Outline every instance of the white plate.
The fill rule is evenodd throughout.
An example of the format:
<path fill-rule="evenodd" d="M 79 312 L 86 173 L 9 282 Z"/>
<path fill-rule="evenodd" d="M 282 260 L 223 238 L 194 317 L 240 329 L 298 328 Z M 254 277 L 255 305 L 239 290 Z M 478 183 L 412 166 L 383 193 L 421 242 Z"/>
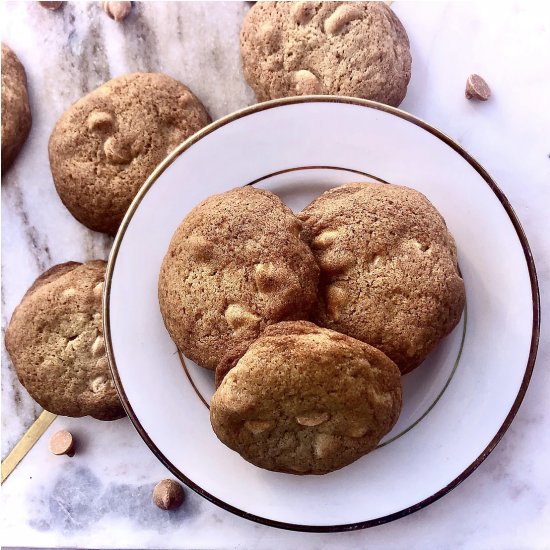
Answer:
<path fill-rule="evenodd" d="M 256 105 L 215 122 L 182 144 L 152 174 L 134 201 L 121 226 L 109 260 L 105 296 L 105 334 L 112 371 L 124 405 L 137 430 L 159 459 L 182 481 L 213 502 L 243 517 L 278 527 L 311 531 L 338 531 L 376 525 L 406 515 L 438 499 L 467 477 L 492 450 L 511 422 L 524 395 L 534 365 L 539 331 L 539 301 L 535 269 L 526 238 L 510 205 L 486 172 L 457 144 L 431 126 L 402 111 L 369 101 L 325 96 L 282 100 Z M 404 377 L 404 409 L 397 424 L 378 449 L 346 468 L 323 476 L 295 476 L 262 471 L 219 442 L 210 427 L 207 405 L 214 388 L 212 374 L 181 358 L 163 326 L 157 299 L 157 283 L 160 265 L 172 235 L 184 216 L 203 198 L 250 182 L 277 193 L 291 208 L 298 210 L 326 189 L 347 182 L 375 179 L 406 185 L 422 191 L 442 213 L 457 243 L 467 298 L 467 311 L 458 327 L 418 369 Z"/>

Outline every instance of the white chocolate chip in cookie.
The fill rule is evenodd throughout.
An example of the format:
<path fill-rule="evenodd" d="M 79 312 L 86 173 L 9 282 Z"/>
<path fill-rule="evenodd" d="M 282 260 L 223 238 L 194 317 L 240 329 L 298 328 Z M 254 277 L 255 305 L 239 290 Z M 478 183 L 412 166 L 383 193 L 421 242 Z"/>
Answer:
<path fill-rule="evenodd" d="M 325 32 L 330 35 L 334 35 L 341 32 L 347 24 L 361 17 L 362 11 L 360 7 L 352 4 L 342 4 L 325 20 L 324 26 Z"/>
<path fill-rule="evenodd" d="M 106 356 L 102 356 L 104 357 L 100 357 L 96 363 L 96 369 L 101 370 L 108 371 L 109 369 L 109 364 Z"/>
<path fill-rule="evenodd" d="M 303 224 L 299 219 L 295 219 L 291 225 L 290 230 L 295 236 L 299 238 L 303 229 Z"/>
<path fill-rule="evenodd" d="M 353 438 L 360 438 L 367 434 L 369 428 L 366 422 L 361 421 L 356 419 L 351 421 L 348 426 L 346 431 L 346 435 Z"/>
<path fill-rule="evenodd" d="M 114 119 L 112 115 L 107 112 L 97 111 L 93 111 L 88 117 L 87 121 L 87 125 L 90 131 L 108 131 L 112 129 L 114 125 Z"/>
<path fill-rule="evenodd" d="M 355 256 L 350 252 L 333 249 L 329 249 L 322 254 L 322 255 L 318 257 L 318 262 L 321 269 L 328 274 L 335 274 L 347 271 L 350 268 L 355 264 Z"/>
<path fill-rule="evenodd" d="M 269 429 L 273 426 L 273 422 L 269 421 L 257 420 L 248 420 L 244 422 L 244 427 L 249 431 L 255 435 L 262 433 Z"/>
<path fill-rule="evenodd" d="M 293 3 L 291 11 L 292 17 L 296 24 L 303 25 L 309 22 L 315 14 L 318 3 L 316 2 L 304 1 L 301 1 Z"/>
<path fill-rule="evenodd" d="M 428 246 L 421 243 L 418 240 L 414 239 L 408 239 L 410 240 L 406 240 L 404 244 L 407 246 L 414 248 L 421 251 L 421 252 L 425 252 L 429 250 Z"/>
<path fill-rule="evenodd" d="M 329 318 L 334 321 L 339 319 L 342 311 L 348 302 L 348 296 L 345 290 L 333 283 L 326 288 L 326 307 Z"/>
<path fill-rule="evenodd" d="M 93 295 L 97 298 L 102 299 L 104 287 L 104 283 L 105 282 L 101 281 L 93 288 Z"/>
<path fill-rule="evenodd" d="M 131 145 L 124 140 L 114 136 L 110 136 L 104 143 L 104 152 L 107 160 L 113 164 L 127 164 L 132 160 L 133 156 Z"/>
<path fill-rule="evenodd" d="M 204 237 L 200 235 L 192 235 L 187 239 L 186 243 L 192 258 L 198 261 L 205 262 L 209 261 L 213 256 L 213 244 Z"/>
<path fill-rule="evenodd" d="M 63 289 L 62 295 L 65 297 L 71 297 L 75 295 L 76 294 L 76 290 L 73 288 L 68 288 L 64 290 Z"/>
<path fill-rule="evenodd" d="M 276 51 L 279 47 L 281 39 L 280 35 L 276 28 L 271 23 L 267 22 L 260 26 L 257 32 L 257 37 L 259 41 L 263 46 L 264 49 L 267 53 Z"/>
<path fill-rule="evenodd" d="M 230 304 L 225 311 L 224 315 L 227 322 L 230 327 L 235 330 L 243 329 L 244 330 L 248 329 L 255 330 L 261 318 L 247 310 L 242 306 L 238 304 Z"/>
<path fill-rule="evenodd" d="M 329 419 L 329 414 L 325 412 L 311 412 L 306 414 L 300 415 L 296 417 L 296 422 L 301 425 L 309 427 L 314 427 L 319 425 L 325 422 Z"/>
<path fill-rule="evenodd" d="M 105 390 L 106 387 L 108 383 L 108 381 L 104 376 L 100 376 L 92 380 L 90 387 L 92 392 L 94 393 L 98 393 Z"/>
<path fill-rule="evenodd" d="M 309 95 L 322 93 L 323 89 L 323 84 L 315 74 L 308 70 L 302 69 L 293 73 L 291 78 L 297 95 Z"/>
<path fill-rule="evenodd" d="M 320 433 L 315 437 L 314 444 L 314 451 L 315 455 L 319 458 L 323 458 L 328 456 L 332 454 L 337 446 L 338 440 L 335 436 L 325 433 Z"/>
<path fill-rule="evenodd" d="M 105 351 L 105 344 L 104 339 L 102 336 L 98 336 L 93 343 L 92 346 L 91 351 L 92 349 L 92 355 L 95 357 L 99 357 L 104 355 Z"/>
<path fill-rule="evenodd" d="M 339 232 L 334 230 L 328 230 L 321 233 L 314 238 L 311 243 L 313 248 L 318 249 L 322 249 L 327 248 L 335 242 L 339 235 Z"/>
<path fill-rule="evenodd" d="M 255 265 L 254 272 L 254 277 L 257 287 L 260 292 L 267 293 L 279 290 L 285 285 L 285 275 L 284 270 L 278 268 L 272 263 L 261 263 Z"/>
<path fill-rule="evenodd" d="M 371 262 L 370 263 L 370 268 L 375 268 L 379 265 L 381 261 L 381 257 L 379 255 L 375 255 Z"/>

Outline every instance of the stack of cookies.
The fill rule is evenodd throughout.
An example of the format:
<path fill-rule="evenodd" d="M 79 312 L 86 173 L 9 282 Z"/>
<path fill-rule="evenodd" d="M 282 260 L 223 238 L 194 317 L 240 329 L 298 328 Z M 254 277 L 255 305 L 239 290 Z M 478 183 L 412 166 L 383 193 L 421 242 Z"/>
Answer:
<path fill-rule="evenodd" d="M 159 302 L 165 325 L 181 351 L 200 366 L 215 371 L 217 389 L 211 401 L 211 425 L 220 440 L 255 465 L 274 471 L 298 474 L 324 474 L 349 464 L 375 448 L 396 422 L 400 412 L 402 395 L 400 376 L 419 366 L 440 340 L 458 324 L 464 305 L 464 285 L 458 269 L 455 243 L 441 215 L 421 193 L 403 186 L 369 183 L 352 183 L 325 192 L 296 216 L 272 193 L 252 187 L 239 188 L 209 198 L 193 209 L 176 230 L 162 264 L 159 280 Z"/>

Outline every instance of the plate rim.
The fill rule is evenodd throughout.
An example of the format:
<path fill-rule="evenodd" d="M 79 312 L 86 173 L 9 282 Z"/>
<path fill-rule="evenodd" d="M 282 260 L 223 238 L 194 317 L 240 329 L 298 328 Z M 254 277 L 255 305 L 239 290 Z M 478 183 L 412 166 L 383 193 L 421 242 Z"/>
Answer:
<path fill-rule="evenodd" d="M 510 202 L 486 170 L 455 140 L 422 119 L 400 109 L 370 100 L 344 96 L 322 95 L 314 95 L 277 99 L 252 105 L 229 114 L 211 123 L 180 144 L 156 167 L 135 196 L 123 219 L 110 251 L 106 270 L 103 300 L 103 326 L 108 362 L 122 404 L 135 429 L 156 457 L 177 478 L 194 491 L 214 504 L 236 515 L 254 522 L 277 528 L 294 531 L 326 533 L 350 531 L 378 526 L 405 517 L 431 504 L 450 492 L 474 472 L 501 440 L 516 415 L 523 400 L 534 369 L 540 335 L 540 295 L 534 259 L 525 232 Z M 221 127 L 246 116 L 277 107 L 302 103 L 331 103 L 348 104 L 383 111 L 416 125 L 435 136 L 463 157 L 478 173 L 497 197 L 512 223 L 523 250 L 527 265 L 531 288 L 533 320 L 529 355 L 520 387 L 513 404 L 496 434 L 479 456 L 452 481 L 432 495 L 413 505 L 391 514 L 360 522 L 335 525 L 304 525 L 278 521 L 256 515 L 233 506 L 204 490 L 190 479 L 165 457 L 142 426 L 125 393 L 117 368 L 112 346 L 110 326 L 110 297 L 112 278 L 119 250 L 130 222 L 145 195 L 165 170 L 184 152 L 201 139 Z"/>

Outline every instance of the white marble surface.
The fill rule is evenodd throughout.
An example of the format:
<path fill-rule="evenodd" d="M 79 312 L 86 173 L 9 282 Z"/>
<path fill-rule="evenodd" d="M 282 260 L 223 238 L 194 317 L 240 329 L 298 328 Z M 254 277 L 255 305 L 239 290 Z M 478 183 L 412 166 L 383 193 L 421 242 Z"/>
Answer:
<path fill-rule="evenodd" d="M 318 535 L 286 532 L 254 524 L 223 511 L 188 490 L 186 505 L 176 513 L 161 513 L 149 502 L 151 484 L 168 474 L 145 446 L 127 419 L 108 424 L 88 419 L 57 419 L 49 431 L 67 427 L 80 439 L 79 451 L 73 459 L 48 454 L 46 433 L 2 487 L 1 542 L 5 546 L 128 548 L 348 548 L 352 547 L 395 548 L 550 549 L 550 414 L 547 404 L 550 387 L 550 344 L 545 313 L 550 307 L 550 132 L 550 4 L 544 3 L 500 2 L 497 8 L 489 3 L 442 3 L 396 2 L 392 5 L 410 34 L 414 73 L 402 108 L 425 119 L 459 141 L 488 170 L 511 201 L 528 236 L 537 265 L 543 314 L 542 338 L 533 379 L 519 413 L 499 446 L 470 478 L 444 498 L 416 514 L 384 526 L 353 533 Z M 138 4 L 131 17 L 122 25 L 112 22 L 93 4 L 67 4 L 63 11 L 50 13 L 33 2 L 1 4 L 2 39 L 16 51 L 27 69 L 34 122 L 29 141 L 2 183 L 2 329 L 27 287 L 41 271 L 58 262 L 107 256 L 110 240 L 79 225 L 64 209 L 54 190 L 47 162 L 47 139 L 56 119 L 67 105 L 108 78 L 136 70 L 161 70 L 188 84 L 216 118 L 254 102 L 254 97 L 243 81 L 239 65 L 238 30 L 247 6 L 243 3 L 174 3 Z M 18 383 L 2 347 L 2 458 L 13 446 L 39 411 Z M 465 80 L 470 72 L 479 72 L 490 82 L 494 95 L 486 104 L 467 102 L 462 94 Z"/>

